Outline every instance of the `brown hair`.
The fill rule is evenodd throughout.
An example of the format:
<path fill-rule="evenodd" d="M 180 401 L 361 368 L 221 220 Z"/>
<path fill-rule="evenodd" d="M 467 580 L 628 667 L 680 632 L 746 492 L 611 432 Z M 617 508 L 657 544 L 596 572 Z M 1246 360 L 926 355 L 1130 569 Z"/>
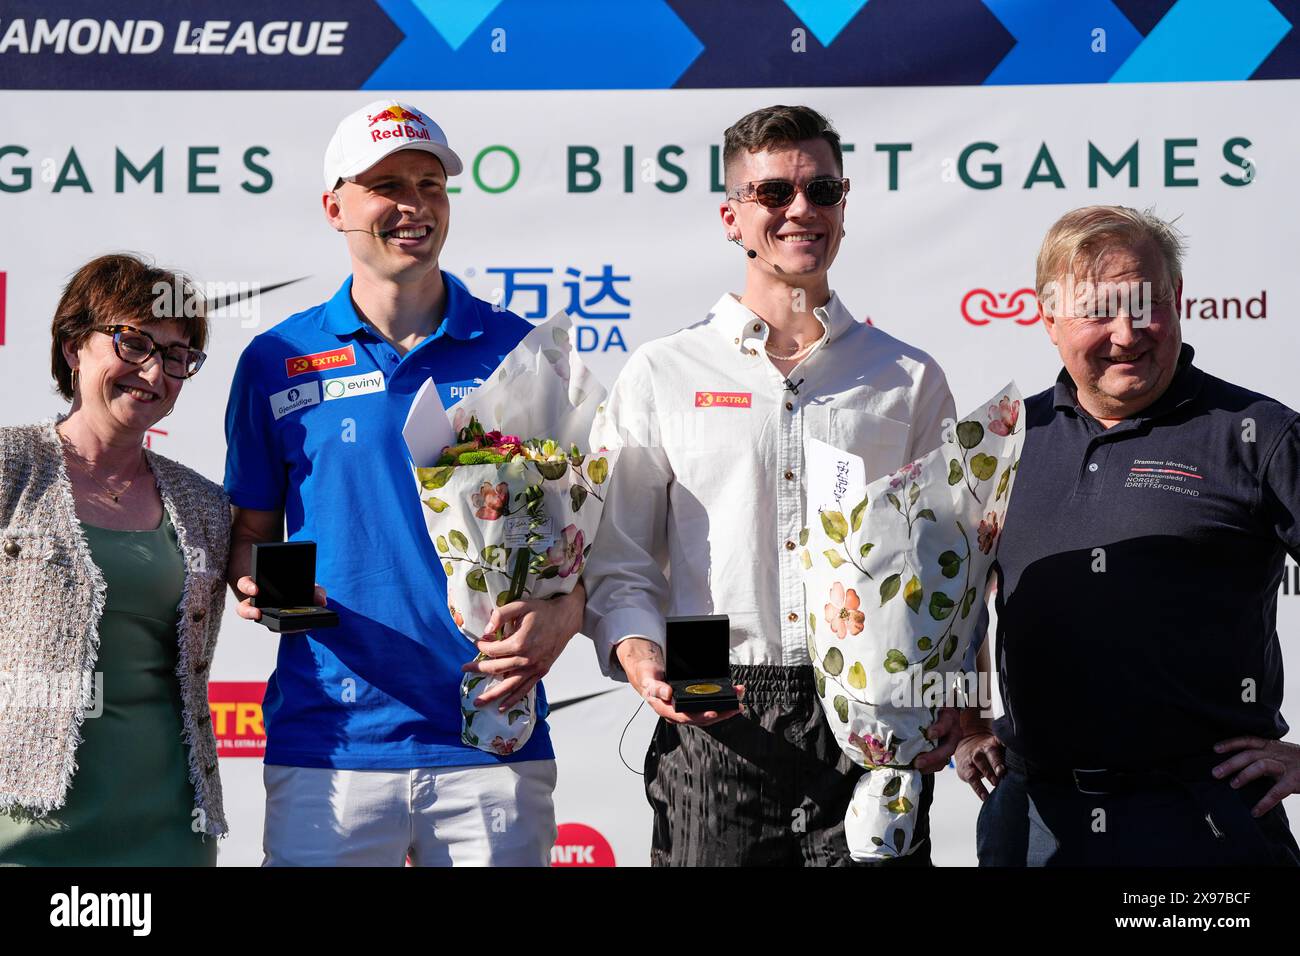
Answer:
<path fill-rule="evenodd" d="M 157 267 L 139 257 L 129 254 L 109 254 L 92 260 L 81 267 L 69 281 L 58 304 L 52 324 L 51 370 L 59 393 L 68 401 L 73 399 L 72 371 L 63 353 L 64 342 L 78 349 L 93 332 L 93 326 L 123 323 L 143 326 L 171 320 L 177 321 L 187 332 L 190 347 L 205 349 L 209 333 L 205 302 L 200 289 L 186 275 Z"/>
<path fill-rule="evenodd" d="M 830 144 L 838 172 L 843 172 L 843 161 L 839 135 L 823 115 L 807 106 L 774 105 L 754 111 L 743 117 L 725 131 L 723 152 L 724 174 L 730 189 L 732 168 L 743 153 L 751 153 L 787 146 L 801 141 L 820 138 Z"/>

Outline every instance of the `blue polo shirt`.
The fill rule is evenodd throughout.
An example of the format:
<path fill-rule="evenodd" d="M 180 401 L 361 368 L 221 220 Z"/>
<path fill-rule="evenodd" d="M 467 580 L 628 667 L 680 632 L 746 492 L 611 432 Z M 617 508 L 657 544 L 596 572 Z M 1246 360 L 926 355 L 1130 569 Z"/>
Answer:
<path fill-rule="evenodd" d="M 1286 553 L 1300 561 L 1300 415 L 1274 400 L 1209 375 L 1192 364 L 1193 350 L 1184 344 L 1175 376 L 1164 394 L 1146 409 L 1107 430 L 1078 405 L 1074 383 L 1063 370 L 1054 388 L 1027 399 L 1025 443 L 998 553 L 997 656 L 1005 715 L 994 724 L 1001 740 L 1033 762 L 1064 768 L 1145 769 L 1211 753 L 1215 742 L 1244 733 L 1277 740 L 1289 729 L 1280 713 L 1284 681 L 1275 615 Z"/>
<path fill-rule="evenodd" d="M 317 542 L 317 576 L 340 619 L 339 627 L 280 637 L 276 669 L 269 679 L 264 704 L 268 764 L 349 769 L 402 769 L 427 766 L 474 765 L 552 758 L 544 693 L 538 688 L 538 725 L 526 747 L 504 758 L 462 744 L 458 693 L 462 666 L 475 652 L 449 619 L 445 576 L 427 531 L 401 431 L 415 393 L 432 376 L 445 407 L 453 404 L 488 377 L 531 328 L 526 321 L 474 297 L 445 272 L 447 311 L 435 333 L 402 356 L 358 316 L 351 299 L 351 277 L 327 303 L 296 314 L 255 338 L 241 354 L 226 413 L 227 457 L 225 487 L 235 506 L 285 512 L 287 539 Z"/>

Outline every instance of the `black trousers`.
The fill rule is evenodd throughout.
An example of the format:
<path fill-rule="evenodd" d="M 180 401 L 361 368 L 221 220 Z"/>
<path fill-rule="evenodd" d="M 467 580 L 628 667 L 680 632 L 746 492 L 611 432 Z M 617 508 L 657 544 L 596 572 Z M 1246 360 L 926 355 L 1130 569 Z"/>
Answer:
<path fill-rule="evenodd" d="M 1257 780 L 1238 790 L 1209 776 L 1138 792 L 1097 795 L 1084 794 L 1068 784 L 1036 781 L 1011 768 L 982 805 L 977 824 L 977 850 L 980 866 L 1300 866 L 1300 853 L 1281 804 L 1257 820 L 1249 812 L 1274 782 L 1272 778 Z"/>
<path fill-rule="evenodd" d="M 660 720 L 645 760 L 646 793 L 654 813 L 652 865 L 659 866 L 853 866 L 844 836 L 843 820 L 855 785 L 865 771 L 843 754 L 825 718 L 816 691 L 812 667 L 731 666 L 732 681 L 746 686 L 743 715 L 702 728 Z M 866 865 L 930 865 L 929 810 L 933 797 L 933 774 L 924 775 L 915 841 L 917 851 L 905 858 Z"/>

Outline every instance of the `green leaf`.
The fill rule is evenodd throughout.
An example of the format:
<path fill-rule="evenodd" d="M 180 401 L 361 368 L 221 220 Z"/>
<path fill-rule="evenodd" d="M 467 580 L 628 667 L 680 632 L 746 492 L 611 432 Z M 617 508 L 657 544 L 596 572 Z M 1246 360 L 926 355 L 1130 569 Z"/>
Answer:
<path fill-rule="evenodd" d="M 417 474 L 422 488 L 426 490 L 436 490 L 447 484 L 454 470 L 453 466 L 441 466 L 417 469 Z"/>
<path fill-rule="evenodd" d="M 462 552 L 467 552 L 468 542 L 467 538 L 461 531 L 453 529 L 448 535 L 451 545 Z"/>
<path fill-rule="evenodd" d="M 938 561 L 942 574 L 948 578 L 955 578 L 960 572 L 962 560 L 955 551 L 950 550 L 946 550 L 938 557 Z"/>
<path fill-rule="evenodd" d="M 809 613 L 807 617 L 810 625 L 810 634 L 815 634 L 817 623 L 817 619 L 815 614 Z"/>
<path fill-rule="evenodd" d="M 902 828 L 895 828 L 892 839 L 897 852 L 901 854 L 906 841 L 906 834 Z M 906 803 L 905 797 L 903 802 Z"/>
<path fill-rule="evenodd" d="M 882 791 L 882 796 L 887 797 L 891 797 L 897 795 L 900 791 L 902 782 L 901 777 L 894 777 L 886 784 Z"/>
<path fill-rule="evenodd" d="M 801 555 L 802 564 L 805 569 L 812 569 L 812 561 L 810 551 L 804 548 Z"/>
<path fill-rule="evenodd" d="M 888 501 L 901 513 L 902 511 L 900 499 L 896 495 L 890 492 L 885 495 Z"/>
<path fill-rule="evenodd" d="M 826 691 L 826 678 L 823 672 L 816 668 L 815 669 L 815 674 L 817 689 L 819 697 L 824 698 Z"/>
<path fill-rule="evenodd" d="M 951 615 L 955 606 L 954 602 L 943 591 L 935 591 L 930 594 L 929 612 L 934 620 L 944 620 Z"/>
<path fill-rule="evenodd" d="M 467 574 L 466 583 L 470 589 L 486 593 L 487 589 L 484 570 L 480 568 L 475 568 Z"/>
<path fill-rule="evenodd" d="M 587 467 L 587 472 L 588 476 L 593 483 L 597 485 L 603 484 L 607 479 L 609 471 L 608 458 L 601 457 L 588 462 Z"/>
<path fill-rule="evenodd" d="M 846 678 L 848 685 L 855 689 L 861 690 L 865 688 L 867 683 L 867 676 L 865 670 L 861 662 L 854 662 L 850 667 Z"/>
<path fill-rule="evenodd" d="M 958 645 L 958 639 L 956 634 L 952 634 L 944 644 L 943 653 L 943 657 L 945 661 L 951 659 Z"/>
<path fill-rule="evenodd" d="M 538 576 L 539 580 L 547 580 L 555 577 L 559 575 L 560 568 L 556 566 L 552 565 L 543 570 Z"/>
<path fill-rule="evenodd" d="M 557 345 L 563 347 L 567 346 L 569 339 L 566 329 L 555 327 L 552 331 L 553 342 Z"/>
<path fill-rule="evenodd" d="M 588 495 L 587 489 L 581 485 L 575 484 L 570 487 L 570 498 L 572 511 L 576 513 L 580 510 Z"/>
<path fill-rule="evenodd" d="M 517 709 L 509 712 L 507 716 L 508 725 L 512 725 L 516 719 L 525 715 L 525 710 Z"/>
<path fill-rule="evenodd" d="M 445 554 L 449 552 L 449 548 L 448 543 L 445 537 L 441 535 L 439 535 L 436 540 L 436 547 L 439 553 Z"/>
<path fill-rule="evenodd" d="M 868 499 L 865 495 L 861 502 L 855 507 L 851 513 L 851 521 L 852 531 L 857 532 L 860 528 L 863 520 L 862 516 L 868 504 Z"/>
<path fill-rule="evenodd" d="M 896 573 L 886 578 L 880 585 L 879 590 L 881 601 L 881 606 L 894 597 L 899 591 L 901 583 L 901 574 Z"/>
<path fill-rule="evenodd" d="M 874 547 L 874 543 L 864 543 L 860 549 L 860 558 L 866 558 L 870 552 Z"/>
<path fill-rule="evenodd" d="M 454 567 L 452 563 L 448 561 L 444 561 L 443 566 L 445 574 L 449 577 L 453 576 L 454 572 Z"/>
<path fill-rule="evenodd" d="M 837 551 L 833 549 L 827 549 L 824 554 L 833 569 L 838 568 L 845 563 L 844 557 Z"/>
<path fill-rule="evenodd" d="M 843 655 L 838 648 L 833 647 L 828 650 L 822 663 L 823 670 L 828 674 L 832 676 L 837 676 L 843 671 L 844 663 Z"/>
<path fill-rule="evenodd" d="M 917 519 L 927 519 L 933 522 L 937 522 L 935 514 L 932 509 L 926 508 L 917 513 Z"/>
<path fill-rule="evenodd" d="M 918 649 L 924 651 L 930 649 L 932 642 L 927 636 L 918 639 L 917 644 Z"/>
<path fill-rule="evenodd" d="M 987 480 L 993 476 L 997 467 L 997 460 L 994 456 L 978 453 L 971 458 L 969 463 L 971 472 L 979 481 Z"/>
<path fill-rule="evenodd" d="M 808 615 L 809 626 L 806 632 L 806 646 L 810 660 L 815 660 L 816 656 L 816 650 L 814 637 L 815 629 L 815 620 L 812 614 Z"/>
<path fill-rule="evenodd" d="M 436 497 L 423 498 L 423 503 L 433 511 L 440 514 L 448 508 L 448 503 Z"/>
<path fill-rule="evenodd" d="M 940 659 L 940 654 L 937 652 L 926 660 L 923 665 L 923 671 L 931 671 L 938 667 Z"/>
<path fill-rule="evenodd" d="M 1009 482 L 1012 469 L 1008 468 L 1003 471 L 996 490 L 995 500 L 1000 499 L 1006 492 Z"/>
<path fill-rule="evenodd" d="M 847 698 L 841 695 L 837 695 L 833 700 L 833 706 L 836 713 L 842 723 L 848 724 L 848 703 Z"/>
<path fill-rule="evenodd" d="M 963 597 L 961 604 L 961 616 L 963 620 L 969 615 L 970 611 L 976 600 L 976 589 L 972 586 Z"/>
<path fill-rule="evenodd" d="M 481 560 L 486 563 L 495 563 L 495 558 L 498 551 L 502 549 L 500 545 L 486 545 L 482 550 L 480 556 Z"/>
<path fill-rule="evenodd" d="M 799 535 L 799 545 L 802 547 L 807 545 L 809 537 L 809 529 L 805 527 L 801 531 Z"/>
<path fill-rule="evenodd" d="M 956 431 L 959 444 L 966 449 L 972 449 L 979 445 L 984 436 L 984 427 L 978 422 L 972 420 L 962 422 L 957 425 Z"/>
<path fill-rule="evenodd" d="M 910 800 L 905 796 L 900 796 L 897 799 L 886 804 L 886 809 L 894 813 L 901 814 L 909 812 L 913 806 Z M 894 838 L 897 849 L 901 841 L 897 835 L 903 832 L 901 829 L 896 829 Z"/>
<path fill-rule="evenodd" d="M 467 682 L 467 696 L 474 691 L 477 686 L 485 680 L 487 675 L 478 675 Z"/>
<path fill-rule="evenodd" d="M 896 649 L 892 649 L 886 653 L 883 666 L 887 673 L 899 673 L 907 669 L 910 665 L 906 656 Z"/>
<path fill-rule="evenodd" d="M 955 459 L 950 459 L 949 466 L 948 482 L 950 486 L 960 483 L 964 477 L 964 472 L 960 463 Z"/>
<path fill-rule="evenodd" d="M 914 613 L 919 613 L 920 606 L 923 599 L 923 589 L 919 578 L 914 574 L 904 588 L 903 593 L 905 602 Z"/>
<path fill-rule="evenodd" d="M 874 845 L 879 847 L 884 845 L 884 841 L 880 837 L 876 836 L 871 836 L 871 841 Z"/>
<path fill-rule="evenodd" d="M 837 543 L 843 543 L 848 533 L 849 526 L 843 514 L 837 511 L 821 511 L 820 516 L 824 531 L 831 540 Z"/>
<path fill-rule="evenodd" d="M 920 495 L 920 490 L 919 485 L 913 483 L 910 487 L 908 494 L 909 504 L 914 504 Z"/>
<path fill-rule="evenodd" d="M 1018 467 L 1020 459 L 1017 459 L 1011 467 L 1012 471 L 1018 471 Z"/>
<path fill-rule="evenodd" d="M 509 588 L 498 593 L 498 594 L 495 600 L 496 607 L 501 607 L 511 602 L 511 597 Z"/>

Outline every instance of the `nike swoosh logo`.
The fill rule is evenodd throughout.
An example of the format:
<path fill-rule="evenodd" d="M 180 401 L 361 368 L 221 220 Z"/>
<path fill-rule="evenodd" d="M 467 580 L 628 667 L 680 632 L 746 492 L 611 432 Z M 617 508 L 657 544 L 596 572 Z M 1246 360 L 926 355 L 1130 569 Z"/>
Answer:
<path fill-rule="evenodd" d="M 563 708 L 580 703 L 615 692 L 622 688 L 615 687 L 605 691 L 597 692 L 556 702 L 548 702 L 548 713 L 552 713 Z"/>
<path fill-rule="evenodd" d="M 239 292 L 206 302 L 206 308 L 208 312 L 214 312 L 242 302 L 253 299 L 262 294 L 271 292 L 305 280 L 309 277 L 300 277 L 295 279 L 268 285 L 262 285 L 258 289 Z"/>

